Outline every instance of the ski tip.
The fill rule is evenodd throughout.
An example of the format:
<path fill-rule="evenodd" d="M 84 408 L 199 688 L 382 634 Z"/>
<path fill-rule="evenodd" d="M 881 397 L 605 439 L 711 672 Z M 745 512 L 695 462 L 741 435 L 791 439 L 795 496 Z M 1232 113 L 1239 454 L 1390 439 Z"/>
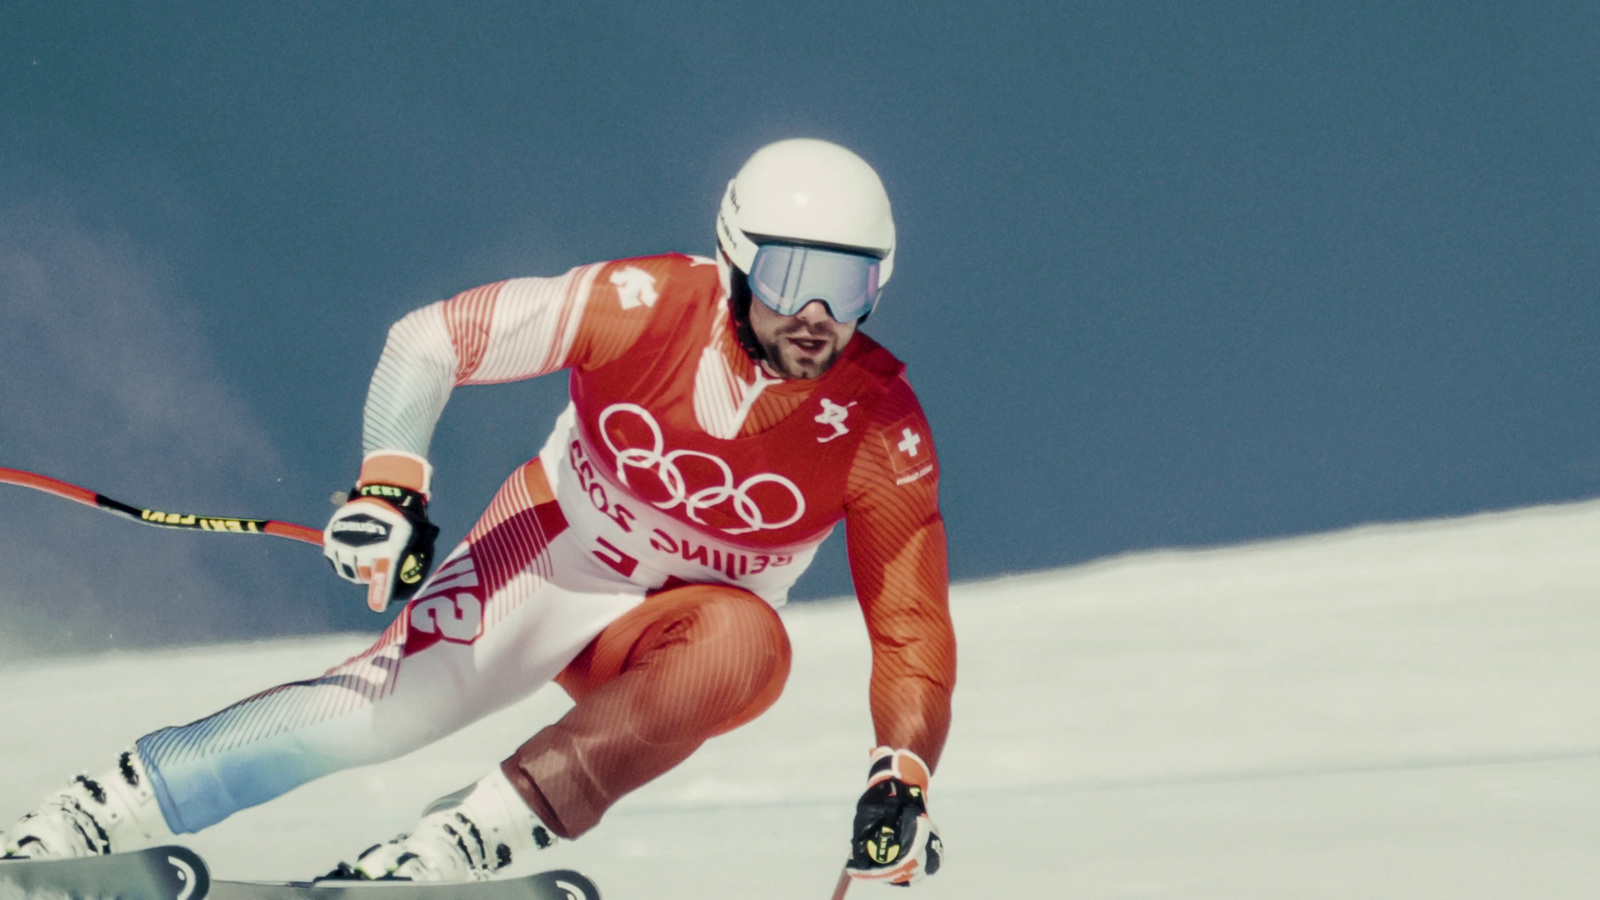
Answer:
<path fill-rule="evenodd" d="M 0 864 L 0 897 L 10 900 L 20 891 L 23 898 L 89 898 L 109 897 L 166 900 L 203 900 L 210 891 L 212 883 L 208 866 L 198 854 L 184 846 L 168 845 L 101 856 L 60 859 L 9 859 Z"/>

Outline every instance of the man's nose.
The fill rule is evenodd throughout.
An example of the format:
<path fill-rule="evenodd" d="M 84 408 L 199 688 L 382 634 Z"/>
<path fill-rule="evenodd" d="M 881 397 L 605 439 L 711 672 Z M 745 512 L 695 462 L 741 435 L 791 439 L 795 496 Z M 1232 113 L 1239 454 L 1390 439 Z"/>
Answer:
<path fill-rule="evenodd" d="M 808 325 L 831 319 L 831 315 L 826 304 L 821 300 L 812 300 L 797 313 L 795 317 L 802 322 Z"/>

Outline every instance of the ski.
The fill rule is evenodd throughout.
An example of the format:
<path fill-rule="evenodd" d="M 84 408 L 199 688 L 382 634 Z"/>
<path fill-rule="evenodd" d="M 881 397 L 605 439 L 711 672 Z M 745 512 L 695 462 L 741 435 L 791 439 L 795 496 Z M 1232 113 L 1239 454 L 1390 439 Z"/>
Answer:
<path fill-rule="evenodd" d="M 161 846 L 138 851 L 83 858 L 51 860 L 10 859 L 0 860 L 0 900 L 23 898 L 27 900 L 178 900 L 201 900 L 206 896 L 210 883 L 209 871 L 203 860 L 191 850 L 176 846 Z"/>
<path fill-rule="evenodd" d="M 600 900 L 600 892 L 590 879 L 572 870 L 555 870 L 489 882 L 437 884 L 401 882 L 249 882 L 212 879 L 205 861 L 187 847 L 163 846 L 143 850 L 87 858 L 56 860 L 0 859 L 0 900 L 335 900 L 339 898 L 378 900 Z"/>
<path fill-rule="evenodd" d="M 485 882 L 435 884 L 403 882 L 322 881 L 318 882 L 266 882 L 212 881 L 209 900 L 332 900 L 336 898 L 359 898 L 363 900 L 445 900 L 450 897 L 465 900 L 599 900 L 600 894 L 594 883 L 584 876 L 572 870 L 553 870 L 525 876 Z"/>

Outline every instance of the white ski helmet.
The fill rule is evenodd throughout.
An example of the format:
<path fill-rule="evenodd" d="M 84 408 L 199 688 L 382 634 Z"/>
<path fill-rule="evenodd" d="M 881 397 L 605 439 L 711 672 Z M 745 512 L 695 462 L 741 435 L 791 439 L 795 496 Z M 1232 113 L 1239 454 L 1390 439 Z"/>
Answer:
<path fill-rule="evenodd" d="M 845 281 L 870 277 L 871 284 L 858 285 L 866 294 L 859 299 L 869 313 L 878 291 L 892 274 L 895 252 L 895 230 L 888 196 L 877 173 L 861 158 L 846 148 L 817 139 L 789 139 L 764 146 L 750 157 L 727 186 L 716 224 L 724 286 L 731 285 L 729 263 L 749 277 L 757 262 L 758 253 L 764 245 L 800 246 L 818 251 L 807 268 L 821 275 L 827 263 L 855 256 L 871 257 L 871 273 L 848 271 L 835 265 L 831 274 Z M 830 299 L 824 294 L 797 294 L 791 281 L 786 301 L 795 311 L 810 299 Z M 773 292 L 763 293 L 759 283 L 752 285 L 771 307 Z M 830 311 L 838 316 L 840 303 L 830 301 Z"/>

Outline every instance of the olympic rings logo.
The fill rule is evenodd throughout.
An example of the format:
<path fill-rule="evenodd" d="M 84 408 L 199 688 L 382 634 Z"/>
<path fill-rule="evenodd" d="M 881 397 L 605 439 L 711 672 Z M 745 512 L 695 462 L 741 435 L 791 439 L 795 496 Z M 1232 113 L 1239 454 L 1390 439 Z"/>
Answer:
<path fill-rule="evenodd" d="M 701 518 L 701 513 L 726 504 L 743 523 L 745 527 L 720 528 L 726 534 L 744 534 L 762 530 L 778 530 L 798 522 L 806 511 L 803 493 L 790 479 L 776 473 L 759 473 L 736 483 L 731 467 L 720 457 L 698 451 L 682 449 L 665 452 L 664 438 L 658 423 L 646 409 L 634 403 L 617 403 L 606 408 L 599 416 L 598 427 L 601 436 L 614 456 L 618 478 L 624 486 L 629 486 L 629 467 L 654 472 L 667 494 L 667 500 L 651 501 L 658 509 L 669 511 L 681 505 L 689 519 L 697 524 L 714 527 Z M 794 513 L 781 521 L 768 522 L 761 507 L 751 495 L 752 488 L 765 484 L 774 485 L 788 492 L 793 499 Z M 608 421 L 618 414 L 632 414 L 648 428 L 651 438 L 649 447 L 618 447 L 607 427 Z M 690 491 L 687 477 L 678 462 L 688 459 L 704 460 L 720 474 L 721 482 Z"/>

